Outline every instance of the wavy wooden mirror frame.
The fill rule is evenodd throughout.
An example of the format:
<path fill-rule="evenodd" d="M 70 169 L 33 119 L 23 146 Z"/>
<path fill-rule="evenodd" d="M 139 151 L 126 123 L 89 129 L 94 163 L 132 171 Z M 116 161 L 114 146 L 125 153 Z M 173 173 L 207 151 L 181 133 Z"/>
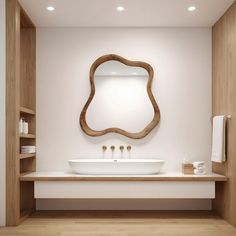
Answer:
<path fill-rule="evenodd" d="M 151 90 L 154 72 L 152 66 L 144 62 L 138 61 L 131 61 L 124 58 L 120 56 L 113 54 L 109 54 L 98 58 L 92 65 L 90 69 L 90 82 L 91 90 L 90 95 L 85 105 L 82 110 L 80 117 L 80 124 L 82 129 L 87 135 L 95 137 L 104 135 L 108 133 L 117 133 L 133 139 L 140 139 L 146 136 L 156 127 L 160 120 L 160 111 Z M 91 129 L 88 125 L 86 121 L 86 113 L 89 106 L 95 94 L 95 90 L 94 75 L 97 67 L 103 63 L 112 60 L 118 61 L 128 66 L 138 67 L 142 67 L 147 71 L 149 76 L 147 84 L 147 92 L 153 107 L 154 111 L 154 115 L 152 120 L 142 131 L 134 133 L 128 132 L 122 129 L 113 127 L 98 131 Z"/>

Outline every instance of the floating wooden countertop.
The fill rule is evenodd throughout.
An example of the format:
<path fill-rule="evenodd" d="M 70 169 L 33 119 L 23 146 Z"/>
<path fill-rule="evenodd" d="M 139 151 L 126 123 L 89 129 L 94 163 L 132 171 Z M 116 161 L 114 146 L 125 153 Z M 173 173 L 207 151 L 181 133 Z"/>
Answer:
<path fill-rule="evenodd" d="M 227 181 L 227 177 L 225 176 L 214 173 L 212 173 L 205 175 L 185 175 L 181 173 L 162 173 L 155 175 L 84 175 L 66 172 L 33 172 L 29 173 L 22 173 L 20 177 L 20 181 Z"/>

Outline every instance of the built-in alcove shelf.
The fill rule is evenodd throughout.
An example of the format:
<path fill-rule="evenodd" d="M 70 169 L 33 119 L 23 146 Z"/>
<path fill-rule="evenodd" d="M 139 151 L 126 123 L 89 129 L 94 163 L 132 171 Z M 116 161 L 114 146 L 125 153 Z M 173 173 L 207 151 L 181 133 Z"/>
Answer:
<path fill-rule="evenodd" d="M 25 114 L 31 115 L 35 115 L 36 114 L 34 110 L 24 107 L 20 107 L 20 113 Z"/>
<path fill-rule="evenodd" d="M 34 157 L 36 156 L 36 153 L 23 153 L 25 154 L 21 153 L 23 154 L 19 154 L 19 158 L 22 159 L 24 159 Z"/>
<path fill-rule="evenodd" d="M 20 138 L 22 138 L 35 139 L 36 137 L 36 135 L 34 134 L 20 134 Z"/>
<path fill-rule="evenodd" d="M 214 181 L 212 182 L 221 181 L 227 181 L 227 177 L 219 174 L 213 173 L 205 175 L 185 175 L 181 173 L 172 174 L 168 173 L 164 173 L 156 175 L 100 175 L 84 175 L 62 172 L 32 172 L 30 173 L 22 173 L 20 177 L 20 181 Z"/>
<path fill-rule="evenodd" d="M 17 0 L 6 0 L 6 7 L 6 75 L 6 108 L 7 110 L 6 139 L 6 196 L 7 200 L 6 205 L 6 225 L 13 226 L 20 224 L 32 212 L 36 210 L 36 203 L 34 197 L 34 182 L 19 182 L 19 175 L 25 171 L 36 171 L 36 154 L 20 154 L 21 146 L 36 146 L 36 28 L 26 13 Z M 19 134 L 19 122 L 21 118 L 24 118 L 28 124 L 28 134 Z"/>

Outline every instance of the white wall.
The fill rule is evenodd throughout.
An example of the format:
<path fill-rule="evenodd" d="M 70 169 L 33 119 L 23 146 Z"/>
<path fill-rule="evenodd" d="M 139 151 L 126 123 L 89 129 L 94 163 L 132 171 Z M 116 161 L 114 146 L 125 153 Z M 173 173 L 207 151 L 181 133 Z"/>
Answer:
<path fill-rule="evenodd" d="M 46 170 L 62 171 L 70 169 L 67 163 L 68 159 L 83 157 L 102 157 L 101 145 L 112 145 L 129 144 L 133 145 L 132 157 L 150 157 L 161 158 L 166 161 L 163 171 L 180 171 L 182 158 L 186 158 L 191 161 L 198 160 L 205 160 L 210 171 L 211 124 L 210 120 L 211 114 L 211 30 L 207 28 L 116 28 L 38 28 L 37 33 L 37 144 L 38 148 L 37 169 L 41 171 Z M 153 66 L 155 73 L 153 85 L 153 92 L 161 111 L 161 121 L 158 127 L 144 139 L 138 140 L 133 140 L 114 134 L 93 138 L 86 136 L 81 130 L 79 124 L 79 116 L 82 108 L 89 95 L 90 90 L 89 83 L 89 69 L 94 60 L 100 56 L 108 53 L 114 53 L 132 60 L 139 60 L 148 62 Z M 120 155 L 117 149 L 116 156 Z"/>
<path fill-rule="evenodd" d="M 0 226 L 1 226 L 5 225 L 5 0 L 0 0 Z"/>
<path fill-rule="evenodd" d="M 182 159 L 187 158 L 191 160 L 206 160 L 210 165 L 211 101 L 211 29 L 108 29 L 42 28 L 37 30 L 37 139 L 38 147 L 37 170 L 69 170 L 67 162 L 70 158 L 87 157 L 100 157 L 102 144 L 115 145 L 131 143 L 133 147 L 132 156 L 159 157 L 165 159 L 165 171 L 179 171 Z M 139 140 L 132 140 L 115 134 L 94 138 L 84 135 L 79 126 L 79 116 L 82 108 L 89 95 L 90 90 L 89 83 L 89 71 L 91 63 L 98 57 L 110 53 L 115 53 L 130 59 L 142 60 L 151 64 L 156 72 L 153 85 L 153 91 L 161 111 L 161 123 L 147 138 Z"/>

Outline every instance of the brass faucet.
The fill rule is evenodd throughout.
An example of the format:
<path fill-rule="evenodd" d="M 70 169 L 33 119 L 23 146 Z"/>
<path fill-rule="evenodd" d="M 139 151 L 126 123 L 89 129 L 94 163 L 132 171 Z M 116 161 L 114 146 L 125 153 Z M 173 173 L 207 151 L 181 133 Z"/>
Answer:
<path fill-rule="evenodd" d="M 103 145 L 102 147 L 103 153 L 102 152 L 102 157 L 105 158 L 105 153 L 107 149 L 107 146 Z"/>
<path fill-rule="evenodd" d="M 131 149 L 131 146 L 129 145 L 128 144 L 127 149 L 130 153 Z"/>
<path fill-rule="evenodd" d="M 111 148 L 112 154 L 112 160 L 114 158 L 114 154 L 115 146 L 113 145 L 109 148 Z"/>
<path fill-rule="evenodd" d="M 122 144 L 119 148 L 121 152 L 121 158 L 123 158 L 123 156 L 124 146 Z"/>
<path fill-rule="evenodd" d="M 103 151 L 105 152 L 107 150 L 107 146 L 103 145 L 102 148 Z"/>
<path fill-rule="evenodd" d="M 128 155 L 129 159 L 131 156 L 131 152 L 130 154 L 131 150 L 131 145 L 128 145 L 127 147 Z"/>

